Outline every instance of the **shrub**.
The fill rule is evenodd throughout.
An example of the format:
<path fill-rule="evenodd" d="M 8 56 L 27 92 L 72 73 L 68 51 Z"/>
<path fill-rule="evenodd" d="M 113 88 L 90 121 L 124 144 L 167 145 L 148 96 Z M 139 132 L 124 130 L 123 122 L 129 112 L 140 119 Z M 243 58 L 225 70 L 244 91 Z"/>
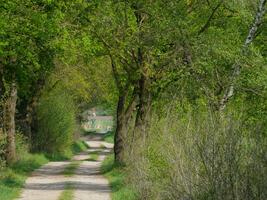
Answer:
<path fill-rule="evenodd" d="M 55 91 L 45 95 L 41 98 L 40 103 L 37 110 L 38 118 L 38 132 L 35 138 L 37 144 L 38 150 L 44 151 L 53 156 L 56 157 L 59 155 L 65 155 L 67 156 L 71 153 L 70 148 L 73 142 L 73 135 L 75 128 L 75 107 L 72 99 L 67 93 Z"/>
<path fill-rule="evenodd" d="M 266 170 L 266 139 L 262 131 L 264 129 L 255 125 L 255 128 L 245 126 L 243 122 L 236 118 L 227 116 L 213 116 L 208 113 L 187 114 L 183 116 L 173 112 L 166 117 L 159 118 L 155 114 L 151 128 L 150 133 L 145 145 L 136 145 L 140 154 L 134 154 L 128 159 L 131 182 L 143 199 L 164 200 L 194 199 L 199 200 L 225 200 L 236 199 L 249 200 L 254 199 L 259 200 L 267 198 L 267 194 L 265 189 L 267 185 Z"/>

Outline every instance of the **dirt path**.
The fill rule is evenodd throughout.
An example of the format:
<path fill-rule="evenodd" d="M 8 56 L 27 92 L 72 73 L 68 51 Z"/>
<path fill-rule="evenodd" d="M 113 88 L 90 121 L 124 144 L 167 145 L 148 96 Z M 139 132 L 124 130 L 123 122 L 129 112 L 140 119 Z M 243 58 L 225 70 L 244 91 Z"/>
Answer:
<path fill-rule="evenodd" d="M 31 174 L 33 175 L 27 179 L 23 190 L 18 200 L 58 200 L 59 196 L 64 191 L 66 184 L 71 184 L 74 189 L 74 200 L 110 200 L 110 193 L 111 193 L 108 182 L 100 173 L 100 169 L 101 163 L 105 157 L 105 155 L 111 151 L 113 146 L 112 144 L 101 141 L 101 136 L 95 136 L 93 137 L 86 138 L 86 142 L 90 147 L 87 152 L 84 152 L 79 155 L 74 156 L 73 160 L 80 160 L 81 162 L 80 166 L 77 169 L 74 176 L 68 177 L 64 176 L 62 173 L 65 168 L 70 162 L 51 162 L 45 165 Z M 99 151 L 99 157 L 97 161 L 87 161 L 90 151 Z"/>

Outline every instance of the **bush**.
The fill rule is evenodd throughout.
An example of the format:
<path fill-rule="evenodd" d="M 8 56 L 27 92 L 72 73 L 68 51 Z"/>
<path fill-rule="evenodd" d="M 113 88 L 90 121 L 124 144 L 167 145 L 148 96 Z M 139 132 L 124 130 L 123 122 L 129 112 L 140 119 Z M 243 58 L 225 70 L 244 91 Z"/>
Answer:
<path fill-rule="evenodd" d="M 266 170 L 266 138 L 260 126 L 248 127 L 241 121 L 237 118 L 226 116 L 211 116 L 208 112 L 182 115 L 172 112 L 165 117 L 159 118 L 155 114 L 151 128 L 150 133 L 145 145 L 135 145 L 140 150 L 128 159 L 131 182 L 143 199 L 164 200 L 194 199 L 199 200 L 226 200 L 235 199 L 250 200 L 254 199 L 259 200 L 267 198 L 267 193 L 265 189 L 267 185 Z"/>
<path fill-rule="evenodd" d="M 70 148 L 73 142 L 73 136 L 75 129 L 75 107 L 72 99 L 67 93 L 55 91 L 45 95 L 41 98 L 40 103 L 37 110 L 38 118 L 38 132 L 35 138 L 38 150 L 41 150 L 53 156 L 51 157 L 57 157 L 61 155 L 68 157 L 71 153 Z"/>

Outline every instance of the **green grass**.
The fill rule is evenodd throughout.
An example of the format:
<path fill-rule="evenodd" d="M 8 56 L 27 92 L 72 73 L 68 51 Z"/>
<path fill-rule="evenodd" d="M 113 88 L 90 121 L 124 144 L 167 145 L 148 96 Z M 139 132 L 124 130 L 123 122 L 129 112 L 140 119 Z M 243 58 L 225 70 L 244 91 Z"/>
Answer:
<path fill-rule="evenodd" d="M 63 171 L 63 173 L 62 171 L 63 175 L 68 176 L 73 176 L 75 173 L 75 171 L 79 166 L 81 162 L 82 161 L 73 161 L 68 165 L 67 166 Z"/>
<path fill-rule="evenodd" d="M 89 146 L 86 142 L 82 140 L 79 140 L 75 142 L 71 147 L 72 153 L 75 154 L 79 153 L 80 152 L 84 151 L 89 148 Z"/>
<path fill-rule="evenodd" d="M 106 134 L 105 134 L 103 138 L 104 140 L 105 141 L 109 143 L 114 143 L 114 133 L 115 132 L 111 131 L 109 132 Z"/>
<path fill-rule="evenodd" d="M 66 150 L 63 152 L 59 152 L 51 154 L 46 154 L 46 157 L 50 159 L 48 160 L 55 161 L 62 161 L 69 160 L 73 157 L 72 156 L 81 152 L 84 151 L 89 148 L 89 146 L 85 141 L 81 140 L 77 140 L 72 144 L 71 148 Z"/>
<path fill-rule="evenodd" d="M 66 184 L 64 191 L 63 191 L 58 199 L 59 200 L 72 200 L 74 197 L 74 191 L 73 186 L 70 182 L 69 184 Z"/>
<path fill-rule="evenodd" d="M 112 191 L 112 200 L 135 200 L 137 199 L 137 195 L 129 184 L 126 183 L 126 175 L 127 175 L 123 167 L 114 164 L 114 156 L 112 155 L 108 155 L 102 164 L 101 168 L 101 172 L 108 178 Z"/>
<path fill-rule="evenodd" d="M 85 141 L 81 140 L 77 140 L 72 144 L 71 148 L 66 150 L 63 152 L 59 152 L 51 154 L 46 154 L 46 157 L 50 159 L 48 160 L 55 161 L 62 161 L 69 160 L 73 157 L 72 156 L 81 152 L 84 151 L 89 148 L 89 146 Z"/>
<path fill-rule="evenodd" d="M 100 151 L 94 151 L 89 153 L 90 158 L 86 159 L 88 161 L 97 161 L 98 160 Z"/>
<path fill-rule="evenodd" d="M 5 169 L 0 172 L 0 199 L 3 200 L 12 200 L 18 197 L 27 177 L 27 175 L 34 170 L 38 168 L 44 164 L 48 162 L 48 160 L 44 155 L 40 154 L 27 154 L 23 156 L 23 158 L 19 160 L 10 167 Z"/>

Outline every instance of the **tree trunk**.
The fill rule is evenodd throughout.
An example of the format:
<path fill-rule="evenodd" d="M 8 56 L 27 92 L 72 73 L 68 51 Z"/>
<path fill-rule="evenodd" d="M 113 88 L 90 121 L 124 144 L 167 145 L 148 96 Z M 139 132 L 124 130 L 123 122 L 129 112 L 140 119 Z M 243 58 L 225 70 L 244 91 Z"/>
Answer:
<path fill-rule="evenodd" d="M 5 91 L 3 75 L 3 66 L 1 62 L 1 59 L 0 61 L 0 159 L 5 159 L 5 150 L 3 146 L 5 143 L 5 137 L 3 127 L 4 123 L 3 125 L 3 113 L 4 107 L 3 103 Z"/>
<path fill-rule="evenodd" d="M 129 129 L 128 124 L 129 126 L 129 121 L 136 106 L 136 88 L 132 91 L 132 95 L 130 96 L 129 97 L 130 84 L 130 80 L 124 85 L 120 79 L 119 76 L 117 69 L 117 66 L 114 60 L 110 54 L 110 57 L 112 69 L 112 70 L 116 85 L 119 93 L 119 97 L 117 105 L 116 126 L 115 134 L 114 139 L 114 146 L 115 162 L 121 164 L 125 164 L 124 157 L 125 138 L 127 134 Z M 126 103 L 126 99 L 130 101 Z"/>
<path fill-rule="evenodd" d="M 4 109 L 3 103 L 5 91 L 3 76 L 3 66 L 0 62 L 0 133 L 2 132 L 3 126 L 3 109 L 4 111 L 3 107 Z"/>
<path fill-rule="evenodd" d="M 124 142 L 124 138 L 126 128 L 125 125 L 124 107 L 125 101 L 125 97 L 123 96 L 119 96 L 119 99 L 117 105 L 117 114 L 116 125 L 116 129 L 114 139 L 114 146 L 115 162 L 121 164 L 125 163 L 124 162 L 123 158 Z"/>
<path fill-rule="evenodd" d="M 38 79 L 33 88 L 33 92 L 27 103 L 26 108 L 26 114 L 25 118 L 26 124 L 26 132 L 31 144 L 32 144 L 32 139 L 34 139 L 34 137 L 33 133 L 37 131 L 37 119 L 36 108 L 43 89 L 45 85 L 45 76 L 43 76 Z"/>
<path fill-rule="evenodd" d="M 36 107 L 38 102 L 39 96 L 37 96 L 35 95 L 28 104 L 26 108 L 26 119 L 25 117 L 26 123 L 26 132 L 31 145 L 32 145 L 33 137 L 33 133 L 37 131 L 37 125 L 36 120 L 37 122 Z"/>
<path fill-rule="evenodd" d="M 17 87 L 15 81 L 13 81 L 10 86 L 7 96 L 5 99 L 4 110 L 4 133 L 7 137 L 7 141 L 6 154 L 7 163 L 10 165 L 11 164 L 15 161 L 16 157 L 15 135 L 15 114 L 16 110 L 17 94 Z"/>
<path fill-rule="evenodd" d="M 152 97 L 152 95 L 150 89 L 150 80 L 146 77 L 143 74 L 139 82 L 139 88 L 140 86 L 139 95 L 139 104 L 136 116 L 135 128 L 134 133 L 135 131 L 135 136 L 142 138 L 144 141 L 146 137 L 147 137 L 151 115 Z"/>

